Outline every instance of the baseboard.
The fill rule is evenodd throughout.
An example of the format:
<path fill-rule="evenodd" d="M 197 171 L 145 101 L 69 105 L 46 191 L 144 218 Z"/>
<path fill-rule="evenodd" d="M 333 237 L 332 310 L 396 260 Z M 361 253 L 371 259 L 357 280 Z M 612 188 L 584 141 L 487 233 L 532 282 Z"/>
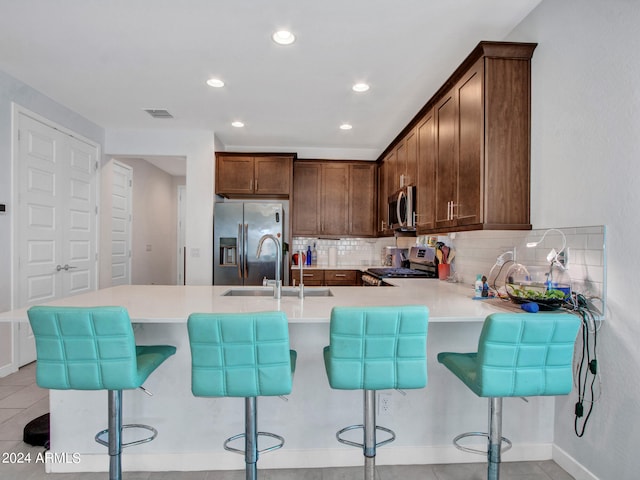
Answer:
<path fill-rule="evenodd" d="M 17 364 L 13 363 L 10 363 L 0 367 L 0 378 L 2 378 L 18 371 L 18 369 Z"/>
<path fill-rule="evenodd" d="M 593 474 L 566 452 L 557 446 L 553 444 L 552 457 L 553 460 L 576 480 L 599 480 L 598 477 Z"/>
<path fill-rule="evenodd" d="M 183 471 L 240 470 L 245 468 L 243 456 L 224 451 L 221 447 L 212 446 L 212 452 L 161 454 L 138 454 L 126 449 L 122 457 L 123 471 Z M 286 448 L 260 455 L 259 469 L 312 468 L 319 468 L 353 466 L 361 466 L 363 462 L 362 450 L 355 448 L 341 447 L 326 449 L 293 450 Z M 467 463 L 484 462 L 486 457 L 463 452 L 451 446 L 409 447 L 392 447 L 386 446 L 378 449 L 376 457 L 376 465 L 405 465 Z M 79 461 L 64 461 L 47 463 L 45 470 L 49 473 L 94 472 L 103 472 L 108 470 L 108 456 L 104 454 L 83 454 L 78 457 L 66 456 Z M 552 456 L 552 444 L 531 444 L 515 446 L 503 455 L 502 462 L 551 460 Z"/>

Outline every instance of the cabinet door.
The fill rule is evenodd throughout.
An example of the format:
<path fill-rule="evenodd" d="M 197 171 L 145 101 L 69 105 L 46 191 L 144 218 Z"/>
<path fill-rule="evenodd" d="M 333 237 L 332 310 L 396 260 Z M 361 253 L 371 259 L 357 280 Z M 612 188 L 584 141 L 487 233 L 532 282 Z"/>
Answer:
<path fill-rule="evenodd" d="M 320 231 L 321 199 L 322 165 L 315 163 L 299 163 L 295 162 L 294 167 L 293 202 L 293 235 L 310 236 L 317 235 Z"/>
<path fill-rule="evenodd" d="M 254 171 L 255 175 L 254 190 L 254 194 L 284 195 L 288 196 L 290 192 L 291 168 L 292 159 L 288 157 L 255 157 L 255 164 Z"/>
<path fill-rule="evenodd" d="M 459 129 L 458 174 L 457 196 L 455 212 L 456 224 L 461 225 L 477 224 L 482 222 L 482 199 L 483 151 L 484 126 L 483 114 L 482 65 L 479 61 L 472 70 L 457 85 Z"/>
<path fill-rule="evenodd" d="M 246 156 L 218 156 L 216 167 L 216 193 L 221 194 L 252 194 L 254 183 L 254 158 Z"/>
<path fill-rule="evenodd" d="M 455 205 L 457 190 L 457 113 L 455 91 L 453 91 L 436 104 L 435 110 L 436 144 L 436 227 L 446 227 L 455 225 L 452 215 L 451 204 Z"/>
<path fill-rule="evenodd" d="M 385 202 L 387 201 L 389 196 L 393 194 L 399 190 L 399 176 L 397 173 L 397 154 L 396 150 L 394 150 L 388 154 L 384 161 L 387 165 L 386 166 L 386 181 L 385 181 L 387 190 L 385 198 Z"/>
<path fill-rule="evenodd" d="M 349 210 L 349 234 L 356 236 L 373 236 L 375 232 L 376 206 L 376 172 L 375 170 L 376 164 L 370 165 L 351 165 L 349 168 L 349 189 L 350 193 Z"/>
<path fill-rule="evenodd" d="M 322 234 L 331 235 L 342 235 L 348 232 L 349 174 L 349 165 L 340 165 L 340 162 L 335 162 L 331 164 L 327 163 L 323 164 L 322 175 L 322 207 L 321 226 L 320 230 Z"/>
<path fill-rule="evenodd" d="M 385 227 L 388 223 L 387 203 L 386 192 L 386 163 L 383 162 L 378 165 L 378 192 L 377 190 L 378 213 L 376 229 L 378 235 L 384 235 L 385 231 Z"/>
<path fill-rule="evenodd" d="M 418 148 L 418 141 L 416 131 L 416 129 L 414 129 L 408 133 L 404 140 L 406 153 L 405 158 L 405 185 L 417 185 L 417 170 Z"/>
<path fill-rule="evenodd" d="M 400 188 L 401 184 L 401 179 L 405 180 L 407 169 L 407 150 L 405 141 L 403 138 L 400 142 L 395 149 L 395 157 L 396 167 L 395 171 L 397 179 L 397 188 L 396 190 Z"/>
<path fill-rule="evenodd" d="M 418 159 L 417 164 L 417 186 L 416 190 L 417 200 L 417 228 L 421 229 L 430 229 L 435 227 L 435 204 L 436 182 L 436 159 L 435 136 L 435 122 L 434 113 L 432 109 L 420 122 L 417 127 L 417 155 Z"/>

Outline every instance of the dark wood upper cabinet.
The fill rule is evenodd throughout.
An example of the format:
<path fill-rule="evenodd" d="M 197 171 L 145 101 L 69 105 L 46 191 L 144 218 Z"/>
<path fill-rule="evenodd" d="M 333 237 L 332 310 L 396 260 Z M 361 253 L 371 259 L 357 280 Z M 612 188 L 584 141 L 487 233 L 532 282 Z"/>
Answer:
<path fill-rule="evenodd" d="M 452 212 L 456 194 L 456 187 L 458 171 L 457 166 L 458 145 L 457 138 L 457 116 L 456 99 L 454 95 L 450 94 L 441 99 L 436 105 L 435 109 L 436 127 L 436 203 L 436 227 L 450 227 L 454 225 Z"/>
<path fill-rule="evenodd" d="M 409 173 L 412 154 L 411 135 L 417 138 L 417 179 L 414 183 L 417 187 L 417 229 L 419 234 L 484 229 L 530 229 L 530 135 L 531 59 L 536 43 L 480 42 L 460 66 L 383 153 L 378 161 L 383 165 L 396 159 L 396 164 Z M 380 196 L 379 201 L 386 201 L 386 197 Z"/>
<path fill-rule="evenodd" d="M 375 164 L 366 164 L 349 165 L 349 191 L 350 195 L 349 208 L 349 231 L 351 235 L 366 236 L 374 236 L 376 232 L 375 230 L 376 214 L 376 168 Z"/>
<path fill-rule="evenodd" d="M 292 168 L 294 155 L 245 154 L 216 153 L 216 194 L 227 197 L 240 197 L 267 196 L 275 198 L 287 198 L 291 195 L 292 177 Z"/>
<path fill-rule="evenodd" d="M 376 200 L 377 196 L 376 173 L 376 164 L 372 162 L 363 162 L 307 160 L 294 162 L 293 213 L 293 234 L 300 236 L 342 237 L 349 236 L 375 236 Z"/>
<path fill-rule="evenodd" d="M 416 199 L 417 229 L 431 229 L 435 228 L 436 171 L 436 154 L 435 119 L 434 110 L 429 110 L 417 125 L 417 166 Z"/>
<path fill-rule="evenodd" d="M 293 234 L 301 236 L 315 236 L 320 230 L 322 191 L 322 165 L 318 163 L 304 162 L 294 162 L 293 200 L 292 205 Z"/>
<path fill-rule="evenodd" d="M 319 233 L 323 235 L 341 235 L 348 234 L 349 204 L 350 197 L 349 186 L 349 166 L 338 162 L 328 162 L 323 165 L 322 176 L 322 189 L 321 228 Z"/>

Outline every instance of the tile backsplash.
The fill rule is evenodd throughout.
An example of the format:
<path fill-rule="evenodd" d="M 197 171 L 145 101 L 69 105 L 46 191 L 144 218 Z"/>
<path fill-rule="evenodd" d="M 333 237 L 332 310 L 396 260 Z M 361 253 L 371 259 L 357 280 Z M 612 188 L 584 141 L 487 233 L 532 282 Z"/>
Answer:
<path fill-rule="evenodd" d="M 367 265 L 381 265 L 381 250 L 387 246 L 396 246 L 395 238 L 391 237 L 379 238 L 356 238 L 334 239 L 323 239 L 308 237 L 294 237 L 291 248 L 291 254 L 295 253 L 300 250 L 307 251 L 307 246 L 311 245 L 312 250 L 315 242 L 318 256 L 318 266 L 328 266 L 329 249 L 335 246 L 337 254 L 337 266 L 346 265 L 350 266 Z"/>
<path fill-rule="evenodd" d="M 568 266 L 566 273 L 570 276 L 572 289 L 587 296 L 600 298 L 604 307 L 606 296 L 606 226 L 571 227 L 552 229 L 536 229 L 529 231 L 502 231 L 486 230 L 456 233 L 435 238 L 455 249 L 456 255 L 452 265 L 452 274 L 457 281 L 470 284 L 474 283 L 477 274 L 483 274 L 488 276 L 498 257 L 503 254 L 507 269 L 512 259 L 512 254 L 504 254 L 515 251 L 515 261 L 528 267 L 533 266 L 548 267 L 549 263 L 546 258 L 551 249 L 560 250 L 563 243 L 562 236 L 554 230 L 560 230 L 565 234 Z M 408 237 L 324 239 L 305 237 L 294 237 L 291 252 L 306 251 L 308 245 L 316 245 L 319 266 L 328 266 L 328 252 L 331 247 L 337 248 L 337 266 L 380 265 L 384 246 L 398 246 L 407 248 L 415 244 L 427 244 L 428 236 Z M 544 235 L 544 240 L 536 247 L 528 248 L 527 243 L 540 241 Z"/>
<path fill-rule="evenodd" d="M 452 266 L 458 280 L 470 284 L 474 282 L 477 274 L 488 275 L 498 256 L 515 248 L 516 262 L 529 266 L 548 266 L 547 256 L 552 248 L 559 252 L 563 243 L 562 236 L 553 229 L 536 229 L 529 231 L 485 231 L 463 232 L 450 235 L 446 243 L 452 245 L 456 250 L 456 257 Z M 602 298 L 603 304 L 606 297 L 606 226 L 590 226 L 588 227 L 578 227 L 558 228 L 566 237 L 566 249 L 568 249 L 566 273 L 570 276 L 573 290 L 589 297 Z M 529 249 L 526 243 L 539 241 L 548 230 L 543 241 L 535 247 Z M 506 254 L 503 258 L 507 261 L 511 260 L 511 254 Z"/>

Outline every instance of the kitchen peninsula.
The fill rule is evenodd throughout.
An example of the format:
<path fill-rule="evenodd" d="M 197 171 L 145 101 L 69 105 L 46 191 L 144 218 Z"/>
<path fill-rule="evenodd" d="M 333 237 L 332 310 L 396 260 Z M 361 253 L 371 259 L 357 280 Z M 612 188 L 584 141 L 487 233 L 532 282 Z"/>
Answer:
<path fill-rule="evenodd" d="M 290 295 L 277 300 L 270 297 L 224 296 L 230 286 L 118 286 L 56 301 L 52 305 L 80 306 L 121 305 L 129 310 L 138 344 L 174 344 L 178 350 L 144 385 L 154 394 L 151 398 L 139 390 L 124 392 L 124 423 L 148 423 L 158 429 L 159 435 L 153 442 L 127 449 L 123 456 L 123 469 L 130 471 L 214 470 L 243 468 L 243 457 L 222 450 L 223 439 L 243 430 L 243 402 L 233 398 L 196 398 L 191 394 L 190 353 L 186 328 L 187 316 L 193 312 L 242 312 L 276 310 L 284 311 L 289 319 L 291 347 L 299 352 L 293 390 L 286 402 L 276 397 L 261 397 L 259 405 L 259 429 L 284 435 L 285 447 L 260 458 L 261 469 L 361 465 L 361 450 L 338 445 L 334 435 L 338 429 L 362 420 L 361 392 L 331 390 L 326 379 L 321 351 L 329 340 L 329 316 L 333 306 L 426 304 L 430 310 L 428 341 L 428 386 L 424 389 L 391 393 L 391 411 L 379 416 L 378 423 L 396 431 L 397 441 L 378 450 L 378 464 L 419 464 L 479 461 L 479 457 L 460 452 L 451 445 L 451 439 L 462 431 L 486 429 L 486 402 L 468 391 L 460 382 L 456 382 L 435 359 L 439 351 L 475 351 L 483 319 L 500 308 L 484 302 L 472 300 L 473 291 L 469 285 L 447 283 L 439 280 L 403 279 L 390 281 L 396 288 L 330 287 L 332 296 L 299 298 Z M 53 472 L 105 471 L 108 463 L 106 449 L 92 441 L 95 433 L 104 428 L 107 396 L 104 392 L 50 391 L 51 424 L 51 448 L 53 452 L 80 453 L 80 463 L 46 465 Z M 519 399 L 505 399 L 503 432 L 513 441 L 514 448 L 504 456 L 504 461 L 552 459 L 554 398 L 537 397 L 525 402 Z M 0 321 L 14 319 L 26 321 L 25 309 L 0 314 Z"/>

